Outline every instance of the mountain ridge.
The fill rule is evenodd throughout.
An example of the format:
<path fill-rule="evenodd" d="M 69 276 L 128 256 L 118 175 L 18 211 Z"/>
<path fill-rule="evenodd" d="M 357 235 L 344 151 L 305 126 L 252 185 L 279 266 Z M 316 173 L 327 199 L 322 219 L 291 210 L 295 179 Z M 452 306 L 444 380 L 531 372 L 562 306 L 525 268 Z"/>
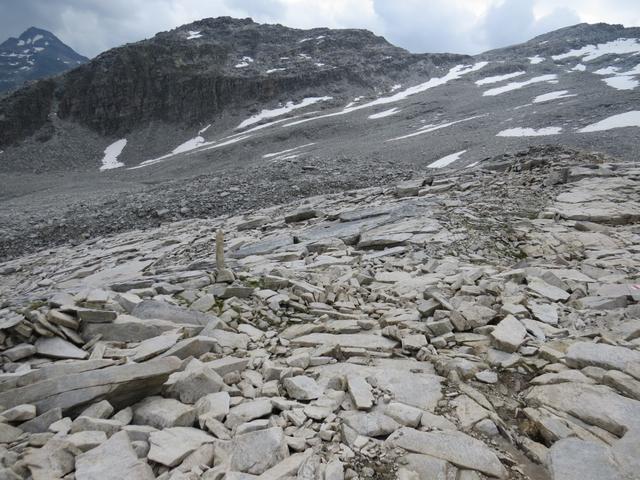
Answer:
<path fill-rule="evenodd" d="M 18 37 L 10 37 L 0 44 L 0 94 L 21 88 L 27 82 L 54 76 L 69 70 L 88 61 L 89 59 L 77 53 L 52 33 L 46 30 L 31 26 Z"/>

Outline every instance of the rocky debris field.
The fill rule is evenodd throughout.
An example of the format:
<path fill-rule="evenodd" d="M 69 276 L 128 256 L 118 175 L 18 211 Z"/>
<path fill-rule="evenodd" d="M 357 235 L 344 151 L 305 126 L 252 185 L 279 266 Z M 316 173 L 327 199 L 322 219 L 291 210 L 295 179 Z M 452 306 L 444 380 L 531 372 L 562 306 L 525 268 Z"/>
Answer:
<path fill-rule="evenodd" d="M 527 155 L 482 163 L 482 168 L 455 170 L 412 179 L 390 188 L 379 187 L 321 196 L 241 215 L 169 223 L 152 230 L 127 232 L 17 258 L 0 264 L 0 357 L 0 479 L 153 479 L 174 480 L 319 479 L 476 480 L 480 479 L 635 480 L 640 464 L 640 168 L 635 164 L 566 152 L 542 157 Z"/>
<path fill-rule="evenodd" d="M 157 227 L 164 223 L 193 218 L 201 218 L 247 212 L 300 199 L 308 196 L 396 183 L 407 178 L 418 171 L 418 167 L 391 161 L 377 161 L 372 164 L 371 158 L 345 158 L 339 156 L 331 159 L 314 157 L 248 165 L 240 168 L 235 161 L 229 166 L 219 167 L 215 174 L 200 175 L 193 178 L 154 182 L 144 185 L 84 184 L 83 188 L 65 184 L 50 188 L 31 177 L 18 183 L 31 182 L 35 191 L 42 190 L 34 195 L 23 195 L 1 200 L 0 217 L 0 260 L 67 243 L 79 243 L 91 238 L 137 229 Z M 49 194 L 51 190 L 64 193 Z"/>

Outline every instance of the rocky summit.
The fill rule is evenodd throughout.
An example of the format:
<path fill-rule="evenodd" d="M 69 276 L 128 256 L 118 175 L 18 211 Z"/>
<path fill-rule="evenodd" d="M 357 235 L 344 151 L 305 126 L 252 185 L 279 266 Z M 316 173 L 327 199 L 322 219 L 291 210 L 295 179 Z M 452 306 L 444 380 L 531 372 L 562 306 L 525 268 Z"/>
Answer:
<path fill-rule="evenodd" d="M 637 163 L 568 148 L 547 147 L 499 157 L 471 168 L 424 171 L 391 185 L 347 190 L 238 214 L 174 222 L 93 239 L 17 257 L 0 265 L 0 406 L 0 479 L 318 480 L 393 479 L 631 480 L 638 479 L 640 438 L 640 170 Z"/>
<path fill-rule="evenodd" d="M 72 69 L 87 62 L 88 58 L 81 55 L 65 44 L 53 34 L 47 30 L 31 27 L 24 32 L 17 38 L 10 38 L 0 44 L 0 94 L 20 88 L 24 83 L 56 75 Z"/>

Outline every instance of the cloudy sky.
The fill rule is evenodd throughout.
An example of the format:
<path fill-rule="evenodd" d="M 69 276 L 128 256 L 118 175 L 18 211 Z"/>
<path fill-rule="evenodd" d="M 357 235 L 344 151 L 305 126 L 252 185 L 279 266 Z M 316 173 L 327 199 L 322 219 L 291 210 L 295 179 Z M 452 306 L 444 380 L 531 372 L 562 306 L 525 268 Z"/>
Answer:
<path fill-rule="evenodd" d="M 640 26 L 640 0 L 0 0 L 0 39 L 18 35 L 31 25 L 50 30 L 83 55 L 93 56 L 109 48 L 150 37 L 157 33 L 201 18 L 218 16 L 251 17 L 258 22 L 279 23 L 292 27 L 305 28 L 324 26 L 335 28 L 366 28 L 413 52 L 436 52 L 475 53 L 524 41 L 534 36 L 557 28 L 582 22 L 622 23 L 626 26 Z"/>

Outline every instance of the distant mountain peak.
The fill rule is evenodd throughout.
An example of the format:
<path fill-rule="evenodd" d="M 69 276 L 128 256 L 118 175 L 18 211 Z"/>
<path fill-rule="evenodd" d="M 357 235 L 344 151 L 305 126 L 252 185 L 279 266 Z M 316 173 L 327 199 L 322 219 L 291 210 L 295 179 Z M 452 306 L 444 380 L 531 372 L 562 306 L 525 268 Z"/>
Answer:
<path fill-rule="evenodd" d="M 16 38 L 12 36 L 0 45 L 0 93 L 18 88 L 26 82 L 59 74 L 87 62 L 87 58 L 77 53 L 52 33 L 46 30 L 32 26 Z"/>

